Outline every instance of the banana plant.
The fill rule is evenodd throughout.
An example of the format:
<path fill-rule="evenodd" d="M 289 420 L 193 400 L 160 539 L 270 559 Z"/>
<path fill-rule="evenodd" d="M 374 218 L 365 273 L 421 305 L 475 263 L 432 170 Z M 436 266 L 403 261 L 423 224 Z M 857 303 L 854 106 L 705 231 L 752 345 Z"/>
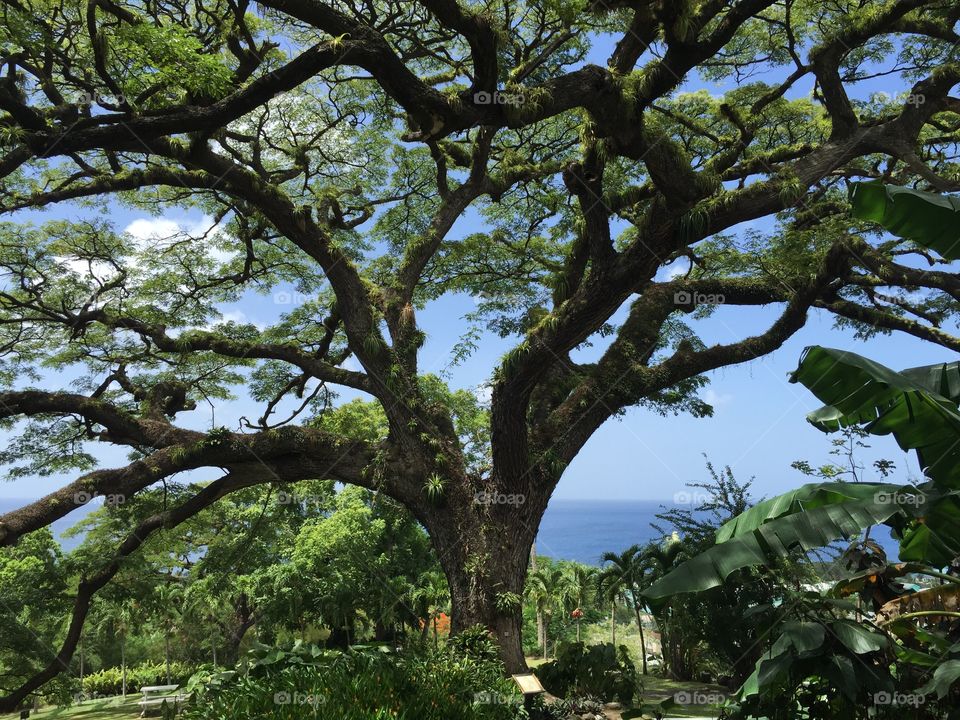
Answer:
<path fill-rule="evenodd" d="M 682 565 L 645 592 L 653 601 L 681 592 L 696 592 L 720 585 L 735 569 L 770 564 L 794 551 L 807 551 L 850 537 L 875 524 L 888 524 L 901 539 L 900 559 L 942 567 L 960 554 L 960 408 L 960 362 L 908 369 L 899 373 L 853 353 L 816 346 L 807 348 L 790 380 L 803 384 L 827 405 L 807 415 L 809 422 L 825 433 L 858 423 L 874 434 L 892 434 L 904 450 L 915 450 L 928 481 L 920 486 L 881 483 L 813 483 L 760 503 L 718 529 L 716 545 Z"/>
<path fill-rule="evenodd" d="M 957 196 L 941 195 L 898 186 L 888 185 L 876 182 L 853 183 L 849 192 L 853 215 L 860 219 L 876 222 L 889 232 L 899 237 L 914 241 L 937 252 L 948 260 L 960 259 L 960 200 Z"/>

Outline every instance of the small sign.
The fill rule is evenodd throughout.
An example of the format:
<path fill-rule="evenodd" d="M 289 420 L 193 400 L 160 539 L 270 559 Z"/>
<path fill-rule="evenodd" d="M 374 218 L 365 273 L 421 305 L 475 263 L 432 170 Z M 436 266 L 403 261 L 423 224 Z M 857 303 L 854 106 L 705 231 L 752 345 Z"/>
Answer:
<path fill-rule="evenodd" d="M 534 695 L 546 692 L 539 680 L 533 673 L 528 674 L 523 674 L 513 675 L 512 677 L 524 695 Z"/>

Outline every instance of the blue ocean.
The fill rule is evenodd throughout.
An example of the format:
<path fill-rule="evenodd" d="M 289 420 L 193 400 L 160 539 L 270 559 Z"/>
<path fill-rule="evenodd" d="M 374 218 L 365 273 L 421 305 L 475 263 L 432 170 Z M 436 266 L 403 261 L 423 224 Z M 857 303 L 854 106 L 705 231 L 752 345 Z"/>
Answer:
<path fill-rule="evenodd" d="M 621 552 L 634 544 L 643 544 L 661 536 L 650 524 L 658 522 L 655 515 L 665 511 L 671 503 L 667 501 L 621 500 L 573 500 L 553 499 L 540 526 L 537 542 L 537 554 L 557 559 L 573 560 L 592 565 L 599 565 L 602 554 L 609 551 Z M 79 543 L 79 538 L 63 539 L 61 534 L 98 506 L 93 503 L 52 524 L 52 530 L 67 551 Z M 896 557 L 897 545 L 884 527 L 873 532 L 874 538 L 879 540 L 892 560 Z M 22 506 L 26 500 L 0 499 L 0 515 Z"/>
<path fill-rule="evenodd" d="M 650 524 L 665 525 L 654 516 L 665 511 L 673 504 L 669 501 L 619 500 L 566 500 L 554 499 L 550 503 L 541 525 L 537 540 L 537 554 L 557 559 L 572 560 L 592 565 L 599 565 L 602 554 L 609 551 L 620 552 L 635 544 L 641 544 L 662 537 Z M 892 539 L 888 528 L 880 527 L 873 530 L 871 535 L 885 550 L 890 560 L 896 560 L 898 543 Z"/>

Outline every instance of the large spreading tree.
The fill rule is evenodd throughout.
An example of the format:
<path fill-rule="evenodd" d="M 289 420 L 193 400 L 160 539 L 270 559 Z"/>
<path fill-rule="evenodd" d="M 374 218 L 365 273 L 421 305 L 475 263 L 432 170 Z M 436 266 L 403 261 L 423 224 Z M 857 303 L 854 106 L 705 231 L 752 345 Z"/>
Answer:
<path fill-rule="evenodd" d="M 82 576 L 57 658 L 0 702 L 5 711 L 61 671 L 74 652 L 91 599 L 151 534 L 179 524 L 237 488 L 321 478 L 376 489 L 408 507 L 429 532 L 449 581 L 455 631 L 481 622 L 497 635 L 508 670 L 523 668 L 518 604 L 538 523 L 564 470 L 600 425 L 638 404 L 662 412 L 711 412 L 696 394 L 710 370 L 751 360 L 777 349 L 819 308 L 862 335 L 896 330 L 952 349 L 960 279 L 908 241 L 889 241 L 848 217 L 846 183 L 871 180 L 945 192 L 958 189 L 958 6 L 954 0 L 540 0 L 494 2 L 457 0 L 2 0 L 0 95 L 0 261 L 0 411 L 14 434 L 3 456 L 18 474 L 73 471 L 76 478 L 51 495 L 0 517 L 0 544 L 12 545 L 70 512 L 87 494 L 126 499 L 188 471 L 220 474 L 158 513 L 146 514 L 101 568 Z M 427 303 L 458 292 L 476 296 L 459 355 L 497 334 L 516 343 L 491 371 L 492 398 L 484 403 L 417 367 L 427 333 L 416 316 Z M 139 241 L 110 223 L 115 205 L 158 213 L 189 209 L 210 218 L 210 231 Z M 758 335 L 707 347 L 694 332 L 720 298 L 728 306 L 773 306 L 776 320 Z M 292 294 L 298 300 L 269 327 L 226 321 L 218 309 L 252 292 Z M 235 396 L 262 405 L 262 414 L 235 427 L 205 427 L 199 419 Z M 101 467 L 99 445 L 125 448 L 129 465 Z M 343 389 L 368 399 L 348 412 L 335 408 Z M 576 351 L 592 343 L 591 362 Z"/>

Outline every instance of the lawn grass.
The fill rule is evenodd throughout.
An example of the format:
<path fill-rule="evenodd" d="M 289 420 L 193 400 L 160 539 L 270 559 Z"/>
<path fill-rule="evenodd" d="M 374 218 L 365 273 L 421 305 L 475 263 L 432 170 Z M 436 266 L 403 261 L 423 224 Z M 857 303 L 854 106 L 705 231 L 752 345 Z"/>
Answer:
<path fill-rule="evenodd" d="M 65 708 L 45 708 L 31 714 L 30 719 L 49 720 L 126 720 L 140 717 L 140 709 L 137 704 L 140 699 L 139 695 L 128 695 L 125 704 L 120 697 L 92 700 Z M 19 713 L 7 715 L 0 715 L 0 720 L 19 720 Z"/>
<path fill-rule="evenodd" d="M 140 709 L 137 704 L 140 695 L 129 695 L 125 704 L 120 697 L 87 701 L 81 705 L 75 705 L 68 708 L 46 708 L 31 714 L 31 719 L 44 720 L 132 720 L 139 717 Z M 648 674 L 644 679 L 643 705 L 623 713 L 624 720 L 631 718 L 638 718 L 644 713 L 654 717 L 659 703 L 664 699 L 682 691 L 707 693 L 724 691 L 722 687 L 688 682 L 676 682 Z M 695 706 L 671 708 L 666 714 L 666 718 L 703 717 L 716 717 L 718 710 L 715 706 L 701 705 Z M 0 720 L 18 720 L 18 714 L 0 715 Z M 542 663 L 542 659 L 528 658 L 528 663 L 532 666 Z"/>
<path fill-rule="evenodd" d="M 679 693 L 687 693 L 692 695 L 696 693 L 707 695 L 713 694 L 730 695 L 730 689 L 721 686 L 694 682 L 680 682 L 663 678 L 655 675 L 643 676 L 643 704 L 630 713 L 624 713 L 624 718 L 639 717 L 643 712 L 655 717 L 655 712 L 662 701 Z M 699 705 L 675 706 L 664 712 L 666 718 L 697 717 L 716 717 L 720 711 L 717 705 L 701 704 Z"/>

